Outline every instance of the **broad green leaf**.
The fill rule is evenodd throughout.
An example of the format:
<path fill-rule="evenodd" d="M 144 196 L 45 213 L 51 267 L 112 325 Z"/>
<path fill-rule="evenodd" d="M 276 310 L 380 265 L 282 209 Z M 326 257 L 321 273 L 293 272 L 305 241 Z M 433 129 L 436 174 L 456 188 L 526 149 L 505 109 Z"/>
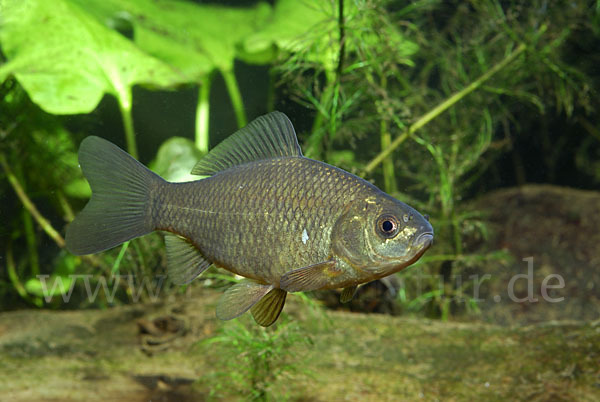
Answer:
<path fill-rule="evenodd" d="M 214 69 L 229 71 L 233 68 L 233 63 L 241 43 L 246 37 L 259 29 L 271 12 L 271 8 L 268 4 L 260 2 L 251 8 L 198 4 L 182 1 L 170 0 L 72 0 L 92 14 L 100 21 L 109 25 L 118 25 L 118 21 L 127 20 L 133 28 L 133 42 L 145 51 L 177 68 L 195 81 Z"/>
<path fill-rule="evenodd" d="M 72 277 L 65 277 L 57 275 L 51 275 L 51 276 L 44 278 L 44 285 L 39 278 L 31 278 L 25 282 L 24 287 L 29 294 L 39 297 L 52 297 L 67 293 L 72 283 L 73 279 Z"/>
<path fill-rule="evenodd" d="M 87 199 L 91 197 L 91 189 L 87 180 L 82 178 L 78 178 L 73 180 L 64 186 L 63 189 L 66 195 L 74 198 Z"/>
<path fill-rule="evenodd" d="M 249 54 L 261 54 L 261 52 L 269 52 L 273 45 L 290 53 L 300 53 L 302 61 L 319 63 L 326 71 L 334 71 L 338 64 L 340 49 L 339 28 L 338 24 L 339 2 L 335 1 L 309 0 L 281 0 L 276 3 L 273 14 L 262 29 L 247 38 L 243 44 L 243 50 Z M 407 57 L 418 51 L 418 46 L 403 35 L 392 25 L 381 25 L 379 19 L 373 17 L 374 11 L 368 3 L 344 0 L 344 17 L 346 28 L 346 52 L 353 52 L 359 47 L 370 47 L 382 42 L 394 50 L 394 55 L 398 62 L 411 65 L 412 61 Z"/>
<path fill-rule="evenodd" d="M 25 282 L 24 287 L 29 294 L 39 297 L 43 297 L 54 296 L 67 293 L 74 279 L 71 275 L 75 272 L 77 257 L 74 256 L 65 252 L 61 252 L 55 263 L 55 268 L 53 274 L 41 280 L 40 278 L 31 278 Z"/>
<path fill-rule="evenodd" d="M 186 80 L 185 76 L 157 59 L 145 53 L 121 35 L 103 25 L 69 0 L 3 0 L 0 4 L 0 43 L 8 61 L 0 67 L 0 80 L 12 73 L 29 94 L 33 101 L 46 111 L 55 114 L 87 113 L 92 111 L 106 92 L 117 97 L 123 108 L 130 109 L 131 87 L 136 84 L 144 84 L 162 87 L 169 87 Z"/>
<path fill-rule="evenodd" d="M 155 158 L 150 165 L 151 169 L 165 179 L 174 182 L 180 182 L 197 180 L 201 177 L 195 175 L 191 175 L 190 173 L 195 164 L 200 160 L 203 155 L 195 146 L 193 142 L 187 138 L 177 137 L 172 137 L 164 142 L 160 147 Z"/>
<path fill-rule="evenodd" d="M 272 16 L 261 29 L 246 39 L 243 45 L 246 52 L 253 54 L 266 51 L 274 44 L 279 48 L 292 53 L 307 51 L 306 60 L 320 63 L 328 71 L 335 69 L 339 52 L 339 38 L 337 20 L 337 2 L 317 0 L 281 0 L 276 3 Z M 353 2 L 345 0 L 344 4 L 347 10 L 353 7 Z"/>

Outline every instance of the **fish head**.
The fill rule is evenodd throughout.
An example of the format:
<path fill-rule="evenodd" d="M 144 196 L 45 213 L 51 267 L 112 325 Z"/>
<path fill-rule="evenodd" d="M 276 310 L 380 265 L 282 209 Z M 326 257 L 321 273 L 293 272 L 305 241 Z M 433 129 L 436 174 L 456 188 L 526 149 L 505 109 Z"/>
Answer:
<path fill-rule="evenodd" d="M 332 233 L 333 250 L 335 254 L 370 280 L 377 279 L 399 271 L 417 261 L 431 245 L 433 241 L 433 229 L 427 217 L 422 215 L 411 207 L 383 193 L 380 195 L 354 201 L 344 214 L 339 218 Z"/>

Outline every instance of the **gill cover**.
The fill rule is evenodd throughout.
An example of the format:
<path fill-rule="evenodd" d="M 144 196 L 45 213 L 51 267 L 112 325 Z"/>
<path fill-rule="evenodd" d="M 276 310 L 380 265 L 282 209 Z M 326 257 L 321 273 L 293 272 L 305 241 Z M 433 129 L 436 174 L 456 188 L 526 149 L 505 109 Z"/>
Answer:
<path fill-rule="evenodd" d="M 415 240 L 424 233 L 434 234 L 431 225 L 416 210 L 382 193 L 381 195 L 364 200 L 355 200 L 341 216 L 336 223 L 332 232 L 332 245 L 335 254 L 354 268 L 381 277 L 394 273 L 412 263 L 423 253 L 430 243 L 423 243 Z"/>

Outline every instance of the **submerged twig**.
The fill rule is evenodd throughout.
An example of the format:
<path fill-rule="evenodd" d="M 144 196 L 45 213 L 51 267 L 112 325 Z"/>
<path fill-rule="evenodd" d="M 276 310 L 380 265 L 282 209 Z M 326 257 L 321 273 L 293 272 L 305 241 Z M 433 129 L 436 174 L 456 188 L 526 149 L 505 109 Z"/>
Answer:
<path fill-rule="evenodd" d="M 4 154 L 0 152 L 0 163 L 6 174 L 10 184 L 28 213 L 32 216 L 49 237 L 53 239 L 56 244 L 61 248 L 66 248 L 66 243 L 63 237 L 57 232 L 46 218 L 40 213 L 35 205 L 27 195 L 8 163 Z M 92 265 L 101 268 L 108 276 L 111 272 L 111 268 L 96 257 L 91 255 L 81 256 L 82 260 L 86 261 Z M 20 293 L 19 289 L 16 290 Z M 34 300 L 33 302 L 37 304 Z"/>
<path fill-rule="evenodd" d="M 68 222 L 72 221 L 73 220 L 75 215 L 62 190 L 57 190 L 56 193 L 57 198 L 60 205 L 63 210 L 64 215 L 64 219 Z"/>
<path fill-rule="evenodd" d="M 527 46 L 525 44 L 521 44 L 511 53 L 500 62 L 494 66 L 462 90 L 454 94 L 422 116 L 403 133 L 392 142 L 387 148 L 382 150 L 378 155 L 369 162 L 362 172 L 363 175 L 371 172 L 401 144 L 409 137 L 432 120 L 469 94 L 480 87 L 482 84 L 513 61 L 522 53 L 526 50 Z"/>
<path fill-rule="evenodd" d="M 27 210 L 22 210 L 24 229 L 26 240 L 29 257 L 31 272 L 34 276 L 40 274 L 39 256 L 37 250 L 37 243 L 35 234 L 34 225 L 31 215 Z"/>
<path fill-rule="evenodd" d="M 65 246 L 65 240 L 53 227 L 47 219 L 43 217 L 23 189 L 17 178 L 8 163 L 3 153 L 0 153 L 0 164 L 2 166 L 13 189 L 24 206 L 31 215 L 48 235 L 50 237 L 54 240 L 59 247 L 64 248 Z"/>
<path fill-rule="evenodd" d="M 8 276 L 13 286 L 19 295 L 25 300 L 39 307 L 42 307 L 42 303 L 39 299 L 31 297 L 23 285 L 20 281 L 17 271 L 13 256 L 12 249 L 12 244 L 9 242 L 6 249 L 6 265 Z"/>

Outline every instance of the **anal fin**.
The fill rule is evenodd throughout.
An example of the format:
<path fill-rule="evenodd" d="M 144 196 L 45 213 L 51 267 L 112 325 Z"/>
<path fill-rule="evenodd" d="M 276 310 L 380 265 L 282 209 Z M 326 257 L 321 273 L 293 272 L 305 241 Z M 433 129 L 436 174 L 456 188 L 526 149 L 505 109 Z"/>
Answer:
<path fill-rule="evenodd" d="M 251 312 L 256 322 L 263 327 L 267 327 L 273 324 L 278 318 L 284 306 L 286 298 L 287 292 L 281 289 L 274 288 L 268 293 L 257 303 L 251 308 Z"/>
<path fill-rule="evenodd" d="M 248 279 L 244 279 L 231 287 L 222 295 L 217 305 L 216 312 L 217 317 L 221 320 L 229 320 L 237 317 L 243 314 L 263 298 L 274 287 L 271 285 L 264 285 Z"/>
<path fill-rule="evenodd" d="M 167 259 L 167 271 L 169 276 L 174 283 L 180 285 L 187 284 L 197 277 L 208 268 L 212 264 L 201 254 L 200 250 L 185 238 L 176 235 L 166 234 L 165 240 Z"/>
<path fill-rule="evenodd" d="M 351 301 L 356 293 L 357 289 L 357 285 L 355 285 L 348 287 L 344 288 L 340 296 L 340 302 L 343 303 L 347 303 Z"/>
<path fill-rule="evenodd" d="M 331 259 L 324 262 L 297 269 L 288 272 L 283 275 L 280 280 L 280 288 L 288 292 L 309 291 L 321 289 L 329 285 L 331 279 L 340 274 L 342 272 L 337 269 L 337 264 L 335 260 Z"/>

